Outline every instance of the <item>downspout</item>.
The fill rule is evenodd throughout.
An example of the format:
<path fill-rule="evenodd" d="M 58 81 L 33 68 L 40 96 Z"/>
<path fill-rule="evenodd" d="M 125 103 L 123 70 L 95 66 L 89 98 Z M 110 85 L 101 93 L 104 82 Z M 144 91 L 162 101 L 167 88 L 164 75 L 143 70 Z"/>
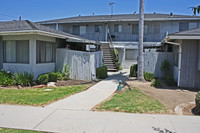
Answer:
<path fill-rule="evenodd" d="M 59 30 L 59 26 L 57 21 L 56 26 L 56 30 Z"/>
<path fill-rule="evenodd" d="M 179 48 L 179 56 L 178 69 L 178 83 L 177 84 L 179 88 L 180 86 L 180 77 L 181 65 L 182 51 L 182 45 L 180 43 Z"/>

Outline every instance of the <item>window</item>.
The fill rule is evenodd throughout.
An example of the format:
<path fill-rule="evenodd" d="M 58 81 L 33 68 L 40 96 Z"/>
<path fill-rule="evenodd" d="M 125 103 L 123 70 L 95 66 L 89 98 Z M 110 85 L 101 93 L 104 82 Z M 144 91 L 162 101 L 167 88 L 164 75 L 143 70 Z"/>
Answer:
<path fill-rule="evenodd" d="M 187 22 L 180 22 L 179 25 L 179 31 L 182 31 L 190 29 L 189 28 L 189 23 Z"/>
<path fill-rule="evenodd" d="M 153 33 L 156 34 L 160 34 L 160 24 L 153 24 Z"/>
<path fill-rule="evenodd" d="M 37 40 L 36 49 L 36 63 L 48 63 L 55 62 L 55 61 L 56 45 L 53 43 L 52 42 L 40 41 Z"/>
<path fill-rule="evenodd" d="M 94 32 L 102 32 L 102 26 L 100 25 L 95 25 L 94 30 Z"/>
<path fill-rule="evenodd" d="M 131 49 L 126 49 L 125 54 L 125 60 L 137 60 L 137 54 L 138 54 L 137 50 Z"/>
<path fill-rule="evenodd" d="M 86 33 L 86 26 L 73 26 L 73 34 L 76 35 L 85 35 Z"/>
<path fill-rule="evenodd" d="M 80 33 L 80 26 L 73 26 L 73 34 L 75 35 L 79 35 Z"/>
<path fill-rule="evenodd" d="M 4 59 L 4 63 L 21 63 L 28 64 L 29 62 L 29 41 L 27 40 L 22 40 L 18 41 L 13 40 L 9 41 L 4 41 L 3 48 Z"/>
<path fill-rule="evenodd" d="M 150 25 L 146 24 L 144 26 L 144 34 L 148 34 L 149 32 L 149 26 Z"/>
<path fill-rule="evenodd" d="M 139 25 L 137 24 L 133 24 L 132 27 L 132 34 L 138 34 L 139 29 Z"/>
<path fill-rule="evenodd" d="M 114 32 L 122 32 L 122 25 L 120 25 L 116 24 L 115 26 L 114 24 Z"/>

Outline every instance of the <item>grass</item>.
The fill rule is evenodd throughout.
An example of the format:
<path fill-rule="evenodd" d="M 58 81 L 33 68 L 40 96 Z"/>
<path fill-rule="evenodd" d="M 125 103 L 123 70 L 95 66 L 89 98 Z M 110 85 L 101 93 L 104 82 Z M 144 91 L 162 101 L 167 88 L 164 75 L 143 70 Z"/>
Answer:
<path fill-rule="evenodd" d="M 97 109 L 100 110 L 109 110 L 119 112 L 139 113 L 166 113 L 167 110 L 165 108 L 160 102 L 146 95 L 139 90 L 135 88 L 136 89 L 129 90 L 123 91 L 125 92 L 118 93 L 115 95 L 109 100 L 101 104 Z"/>
<path fill-rule="evenodd" d="M 12 129 L 4 128 L 0 128 L 0 133 L 44 133 L 42 132 L 34 131 L 26 130 Z"/>
<path fill-rule="evenodd" d="M 50 91 L 44 91 L 48 88 L 37 88 L 23 89 L 0 89 L 0 104 L 14 104 L 25 105 L 29 105 L 38 106 L 45 105 L 54 101 L 58 100 L 75 93 L 82 91 L 88 87 L 90 85 L 80 85 L 76 86 L 58 87 L 53 88 L 49 88 L 47 89 L 53 89 Z"/>

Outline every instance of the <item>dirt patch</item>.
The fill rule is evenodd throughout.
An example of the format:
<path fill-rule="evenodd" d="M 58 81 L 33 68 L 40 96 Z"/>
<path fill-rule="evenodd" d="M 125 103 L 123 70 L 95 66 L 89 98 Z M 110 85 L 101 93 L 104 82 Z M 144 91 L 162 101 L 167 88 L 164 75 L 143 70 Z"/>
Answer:
<path fill-rule="evenodd" d="M 152 87 L 150 86 L 151 82 L 142 82 L 138 81 L 134 78 L 129 78 L 123 83 L 125 84 L 125 88 L 130 88 L 135 87 L 137 88 L 147 95 L 156 99 L 162 103 L 168 110 L 170 114 L 174 114 L 175 113 L 174 110 L 175 107 L 180 104 L 185 103 L 193 102 L 195 99 L 196 92 L 191 91 L 178 88 L 179 87 L 169 87 L 164 84 L 163 88 L 158 88 Z M 193 107 L 191 106 L 192 107 L 188 107 L 188 110 L 192 110 Z M 186 113 L 190 114 L 189 111 L 185 111 Z M 192 112 L 191 115 L 193 115 Z"/>
<path fill-rule="evenodd" d="M 183 111 L 182 109 L 184 115 L 200 115 L 198 112 L 195 104 L 190 104 L 185 107 L 184 107 Z"/>
<path fill-rule="evenodd" d="M 57 81 L 55 85 L 58 86 L 70 86 L 77 85 L 92 84 L 89 86 L 92 86 L 99 82 L 101 80 L 95 81 L 88 81 L 80 80 L 76 80 L 68 79 L 70 80 L 61 81 Z M 3 87 L 5 86 L 0 86 L 0 89 L 24 89 L 37 88 L 35 87 L 40 88 L 46 87 L 46 85 L 35 85 L 31 87 L 27 86 L 29 87 L 23 87 L 19 88 L 18 86 L 11 86 Z M 41 86 L 43 87 L 40 87 Z"/>

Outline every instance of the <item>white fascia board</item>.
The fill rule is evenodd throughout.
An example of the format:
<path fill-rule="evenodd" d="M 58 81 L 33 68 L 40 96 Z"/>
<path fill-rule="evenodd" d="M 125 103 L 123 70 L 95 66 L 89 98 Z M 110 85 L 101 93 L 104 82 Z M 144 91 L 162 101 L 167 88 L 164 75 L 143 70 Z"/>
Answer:
<path fill-rule="evenodd" d="M 185 39 L 190 40 L 197 39 L 195 40 L 200 40 L 200 36 L 196 35 L 195 37 L 193 34 L 193 36 L 179 35 L 169 35 L 168 38 L 169 40 L 176 39 L 181 39 L 185 40 Z"/>
<path fill-rule="evenodd" d="M 38 22 L 41 24 L 51 24 L 62 23 L 60 24 L 65 23 L 89 23 L 104 22 L 128 22 L 135 21 L 139 21 L 139 19 L 120 19 L 116 20 L 98 20 L 82 21 L 68 21 L 52 22 L 48 22 L 44 23 L 46 22 L 40 22 L 42 23 Z M 170 18 L 148 18 L 143 20 L 146 21 L 172 21 L 187 20 L 200 20 L 200 18 L 172 18 L 168 17 Z"/>

